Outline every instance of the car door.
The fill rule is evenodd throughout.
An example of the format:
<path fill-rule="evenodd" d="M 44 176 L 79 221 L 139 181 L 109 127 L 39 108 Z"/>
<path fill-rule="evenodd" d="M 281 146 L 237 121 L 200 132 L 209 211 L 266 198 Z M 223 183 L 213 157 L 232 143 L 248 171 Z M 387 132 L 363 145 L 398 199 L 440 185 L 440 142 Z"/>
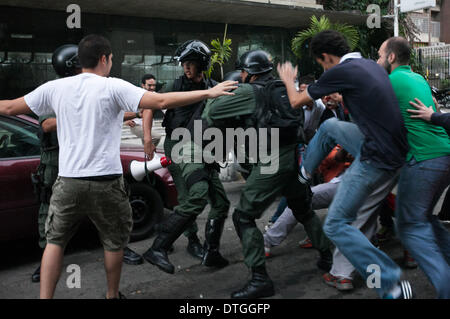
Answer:
<path fill-rule="evenodd" d="M 37 234 L 37 216 L 39 208 L 39 204 L 33 191 L 33 187 L 31 181 L 31 173 L 36 171 L 40 158 L 40 142 L 37 136 L 39 126 L 33 119 L 24 117 L 23 118 L 15 117 L 0 116 L 0 241 L 11 240 L 33 236 Z"/>

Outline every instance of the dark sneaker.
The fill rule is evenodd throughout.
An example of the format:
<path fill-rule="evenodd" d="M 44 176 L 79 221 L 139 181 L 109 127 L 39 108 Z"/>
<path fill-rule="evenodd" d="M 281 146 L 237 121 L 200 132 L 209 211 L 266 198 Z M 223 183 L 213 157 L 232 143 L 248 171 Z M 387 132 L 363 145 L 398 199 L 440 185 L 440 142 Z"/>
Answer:
<path fill-rule="evenodd" d="M 32 273 L 31 279 L 33 283 L 37 283 L 40 282 L 40 271 L 41 267 L 39 265 L 38 267 L 33 274 Z"/>
<path fill-rule="evenodd" d="M 123 259 L 124 263 L 131 265 L 138 265 L 143 263 L 143 259 L 142 256 L 141 256 L 129 248 L 127 247 L 125 247 L 123 251 L 124 253 Z"/>

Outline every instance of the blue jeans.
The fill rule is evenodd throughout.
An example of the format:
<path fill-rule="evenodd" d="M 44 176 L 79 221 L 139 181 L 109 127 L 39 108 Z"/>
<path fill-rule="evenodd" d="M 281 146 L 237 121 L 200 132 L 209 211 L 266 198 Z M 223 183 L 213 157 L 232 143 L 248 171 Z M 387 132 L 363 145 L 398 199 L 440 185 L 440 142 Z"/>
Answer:
<path fill-rule="evenodd" d="M 450 183 L 450 155 L 438 158 L 417 162 L 414 158 L 405 165 L 401 172 L 398 190 L 396 216 L 398 234 L 404 246 L 411 254 L 436 289 L 438 298 L 450 298 L 450 233 L 433 213 L 434 207 L 445 189 Z"/>
<path fill-rule="evenodd" d="M 372 245 L 370 241 L 357 229 L 350 224 L 356 220 L 358 211 L 372 192 L 378 187 L 397 176 L 398 171 L 391 171 L 379 169 L 373 166 L 369 160 L 360 161 L 360 151 L 364 141 L 364 136 L 355 124 L 341 121 L 330 119 L 322 124 L 307 148 L 303 165 L 307 172 L 312 173 L 335 146 L 339 144 L 356 158 L 344 175 L 329 210 L 324 226 L 324 232 L 343 254 L 353 265 L 365 280 L 372 274 L 368 272 L 368 265 L 377 265 L 380 269 L 380 277 L 381 285 L 375 289 L 381 298 L 396 285 L 400 278 L 401 271 L 397 264 L 383 252 Z"/>
<path fill-rule="evenodd" d="M 277 220 L 288 206 L 287 200 L 286 197 L 282 197 L 276 211 L 272 217 L 271 216 L 270 222 L 275 223 Z"/>

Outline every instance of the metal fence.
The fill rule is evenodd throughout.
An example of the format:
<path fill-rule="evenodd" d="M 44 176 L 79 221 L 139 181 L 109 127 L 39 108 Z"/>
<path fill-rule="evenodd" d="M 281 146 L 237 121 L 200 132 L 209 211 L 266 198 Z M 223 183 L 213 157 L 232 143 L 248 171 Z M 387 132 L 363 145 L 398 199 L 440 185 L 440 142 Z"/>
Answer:
<path fill-rule="evenodd" d="M 416 53 L 415 58 L 417 67 L 420 68 L 419 72 L 423 74 L 431 86 L 434 86 L 440 89 L 446 88 L 450 88 L 450 45 L 445 45 L 441 46 L 436 46 L 428 47 L 416 48 Z"/>

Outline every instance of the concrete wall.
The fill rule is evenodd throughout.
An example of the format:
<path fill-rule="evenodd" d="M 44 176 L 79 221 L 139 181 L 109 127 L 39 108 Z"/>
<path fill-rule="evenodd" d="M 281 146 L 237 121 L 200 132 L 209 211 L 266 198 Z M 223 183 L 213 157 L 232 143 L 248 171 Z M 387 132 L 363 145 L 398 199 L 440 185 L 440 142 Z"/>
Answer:
<path fill-rule="evenodd" d="M 280 5 L 284 5 L 302 7 L 314 8 L 319 9 L 323 9 L 323 5 L 318 5 L 316 0 L 242 0 L 240 1 L 245 1 L 262 3 Z"/>

